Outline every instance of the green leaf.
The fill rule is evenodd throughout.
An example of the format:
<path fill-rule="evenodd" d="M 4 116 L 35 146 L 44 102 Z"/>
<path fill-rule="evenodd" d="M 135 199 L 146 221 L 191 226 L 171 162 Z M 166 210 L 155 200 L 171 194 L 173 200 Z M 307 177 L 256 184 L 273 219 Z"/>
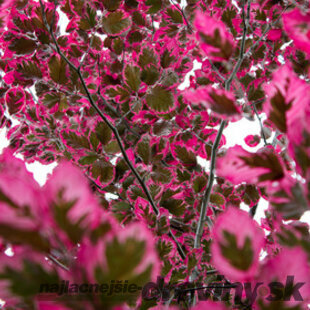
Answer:
<path fill-rule="evenodd" d="M 25 101 L 25 95 L 21 89 L 17 89 L 15 93 L 15 91 L 8 91 L 6 97 L 6 103 L 8 107 L 9 114 L 12 115 L 20 111 L 21 107 L 24 105 Z"/>
<path fill-rule="evenodd" d="M 66 72 L 66 63 L 63 59 L 58 57 L 54 55 L 54 56 L 51 57 L 48 63 L 49 71 L 51 79 L 55 82 L 59 84 L 66 84 L 67 80 L 68 80 Z"/>
<path fill-rule="evenodd" d="M 170 53 L 171 52 L 167 49 L 162 53 L 160 62 L 162 67 L 164 68 L 168 68 L 173 61 L 175 60 L 175 56 L 171 56 Z"/>
<path fill-rule="evenodd" d="M 149 14 L 154 14 L 158 12 L 162 7 L 162 0 L 146 0 L 145 5 L 150 6 L 149 10 L 146 12 Z"/>
<path fill-rule="evenodd" d="M 60 98 L 59 106 L 58 107 L 58 111 L 61 112 L 65 111 L 68 107 L 68 103 L 67 98 L 63 93 Z"/>
<path fill-rule="evenodd" d="M 15 227 L 2 223 L 0 226 L 0 236 L 2 237 L 9 242 L 13 243 L 14 244 L 26 244 L 30 245 L 37 250 L 45 252 L 49 252 L 50 248 L 50 246 L 47 240 L 42 237 L 39 233 L 40 232 L 26 230 Z"/>
<path fill-rule="evenodd" d="M 142 159 L 143 161 L 146 165 L 150 163 L 151 159 L 151 154 L 150 141 L 149 137 L 145 136 L 139 141 L 139 142 L 137 146 L 137 152 Z"/>
<path fill-rule="evenodd" d="M 98 154 L 94 153 L 89 153 L 89 155 L 85 156 L 82 157 L 78 160 L 79 164 L 84 165 L 89 165 L 91 164 L 98 159 Z"/>
<path fill-rule="evenodd" d="M 111 183 L 109 182 L 113 181 L 114 175 L 114 168 L 112 164 L 102 159 L 96 161 L 92 164 L 91 171 L 92 176 L 94 179 L 98 179 L 99 177 L 100 182 L 105 183 Z"/>
<path fill-rule="evenodd" d="M 153 85 L 159 79 L 160 73 L 157 68 L 153 65 L 151 65 L 149 66 L 144 68 L 141 75 L 141 80 L 148 85 Z"/>
<path fill-rule="evenodd" d="M 249 205 L 251 204 L 251 202 L 256 204 L 258 201 L 260 197 L 259 193 L 255 185 L 252 185 L 248 184 L 246 186 L 243 198 L 245 203 Z"/>
<path fill-rule="evenodd" d="M 162 120 L 159 122 L 157 122 L 153 124 L 153 129 L 152 127 L 153 134 L 155 134 L 157 136 L 166 136 L 170 134 L 173 130 L 173 125 L 168 121 L 162 121 Z"/>
<path fill-rule="evenodd" d="M 103 0 L 100 2 L 102 2 L 106 10 L 107 9 L 109 11 L 114 11 L 118 9 L 120 5 L 121 0 Z"/>
<path fill-rule="evenodd" d="M 97 49 L 95 50 L 100 51 L 101 49 L 102 42 L 100 38 L 101 37 L 99 37 L 95 35 L 93 35 L 92 40 L 91 47 Z"/>
<path fill-rule="evenodd" d="M 197 165 L 197 160 L 195 155 L 191 150 L 187 150 L 187 148 L 179 145 L 178 144 L 175 148 L 175 152 L 177 156 L 178 159 L 182 162 L 184 166 L 188 166 L 193 167 Z"/>
<path fill-rule="evenodd" d="M 139 4 L 140 3 L 136 0 L 125 0 L 125 5 L 130 8 L 137 8 Z"/>
<path fill-rule="evenodd" d="M 132 19 L 135 24 L 139 26 L 145 26 L 146 24 L 146 22 L 142 14 L 138 11 L 134 11 L 132 14 Z"/>
<path fill-rule="evenodd" d="M 114 51 L 117 55 L 121 55 L 124 49 L 124 43 L 122 39 L 118 37 L 113 40 L 112 45 Z"/>
<path fill-rule="evenodd" d="M 217 29 L 219 28 L 215 29 L 213 35 L 207 35 L 203 33 L 199 33 L 200 37 L 203 42 L 216 48 L 214 52 L 211 52 L 211 55 L 215 57 L 220 57 L 225 59 L 228 60 L 233 53 L 233 47 L 230 42 L 231 41 L 227 40 L 221 36 L 219 29 Z M 226 41 L 222 41 L 223 38 Z"/>
<path fill-rule="evenodd" d="M 69 132 L 63 132 L 62 135 L 67 142 L 68 145 L 78 149 L 81 148 L 85 148 L 90 149 L 90 145 L 88 140 L 85 136 L 81 135 L 76 134 L 78 133 L 71 131 L 67 131 Z"/>
<path fill-rule="evenodd" d="M 164 259 L 173 249 L 173 244 L 171 242 L 164 240 L 159 239 L 156 246 L 158 254 L 163 261 Z"/>
<path fill-rule="evenodd" d="M 4 267 L 1 273 L 1 279 L 4 279 L 10 283 L 9 286 L 12 296 L 21 296 L 27 300 L 33 300 L 36 295 L 37 297 L 40 293 L 40 287 L 42 284 L 50 286 L 61 282 L 55 270 L 48 271 L 42 267 L 42 265 L 31 260 L 27 259 L 23 259 L 22 264 L 18 269 L 8 266 Z"/>
<path fill-rule="evenodd" d="M 144 68 L 150 64 L 152 64 L 155 66 L 157 65 L 158 61 L 156 55 L 153 50 L 148 48 L 144 48 L 139 56 L 139 60 L 138 63 L 141 68 Z"/>
<path fill-rule="evenodd" d="M 115 237 L 112 242 L 108 243 L 105 250 L 107 260 L 107 264 L 109 269 L 114 275 L 117 280 L 119 276 L 123 277 L 127 275 L 131 276 L 134 274 L 134 270 L 141 262 L 145 252 L 146 248 L 145 241 L 140 241 L 133 238 L 129 238 L 125 240 L 125 242 L 120 243 Z"/>
<path fill-rule="evenodd" d="M 232 19 L 235 18 L 236 14 L 236 9 L 232 8 L 227 8 L 227 9 L 223 11 L 222 17 L 222 21 L 232 30 L 235 30 L 232 28 L 234 28 L 232 23 Z"/>
<path fill-rule="evenodd" d="M 160 203 L 160 205 L 164 208 L 165 208 L 172 214 L 176 216 L 181 216 L 184 214 L 185 210 L 185 206 L 182 200 L 178 199 L 175 199 L 169 198 L 167 199 L 162 199 Z"/>
<path fill-rule="evenodd" d="M 96 132 L 91 132 L 90 136 L 89 140 L 90 138 L 90 142 L 94 150 L 96 150 L 99 144 L 99 141 L 95 133 Z"/>
<path fill-rule="evenodd" d="M 62 111 L 67 109 L 68 108 L 68 104 L 66 95 L 64 93 L 60 93 L 52 92 L 53 93 L 46 94 L 43 99 L 43 103 L 49 108 L 51 108 L 55 106 L 57 104 L 59 104 L 58 109 L 58 111 Z"/>
<path fill-rule="evenodd" d="M 120 212 L 120 211 L 122 212 L 127 211 L 132 209 L 131 205 L 124 201 L 121 201 L 114 204 L 112 208 L 113 212 Z"/>
<path fill-rule="evenodd" d="M 168 8 L 166 12 L 169 17 L 170 17 L 172 22 L 179 24 L 183 24 L 183 18 L 181 13 L 176 9 Z"/>
<path fill-rule="evenodd" d="M 15 38 L 11 43 L 9 46 L 9 49 L 16 52 L 18 55 L 30 54 L 34 52 L 37 46 L 35 41 L 33 40 L 22 37 L 20 38 Z"/>
<path fill-rule="evenodd" d="M 44 105 L 45 105 L 49 108 L 51 108 L 55 106 L 56 104 L 60 102 L 60 97 L 61 97 L 60 93 L 51 92 L 53 93 L 49 93 L 44 96 L 43 101 Z"/>
<path fill-rule="evenodd" d="M 96 23 L 96 11 L 93 9 L 88 5 L 87 5 L 85 17 L 80 20 L 78 24 L 79 24 L 79 28 L 85 31 L 86 31 L 94 27 L 95 27 Z"/>
<path fill-rule="evenodd" d="M 133 214 L 131 205 L 124 201 L 121 201 L 116 203 L 112 206 L 112 210 L 119 222 L 123 222 L 126 218 L 130 218 L 135 215 L 133 215 Z"/>
<path fill-rule="evenodd" d="M 201 175 L 201 176 L 196 177 L 193 182 L 193 188 L 196 193 L 197 193 L 201 192 L 204 188 L 206 186 L 207 182 L 208 179 L 204 176 Z"/>
<path fill-rule="evenodd" d="M 107 89 L 106 93 L 109 94 L 107 95 L 113 98 L 119 96 L 119 100 L 121 101 L 125 101 L 125 100 L 129 99 L 130 95 L 129 91 L 126 89 L 119 86 L 118 86 L 114 88 L 112 87 L 108 89 Z"/>
<path fill-rule="evenodd" d="M 178 269 L 173 269 L 170 279 L 170 283 L 177 283 L 181 281 L 179 280 L 183 280 L 185 279 L 187 275 L 187 274 L 186 270 L 187 271 L 186 267 L 181 267 Z"/>
<path fill-rule="evenodd" d="M 266 50 L 266 46 L 264 44 L 262 45 L 257 49 L 255 51 L 252 56 L 255 60 L 259 60 L 264 58 L 266 53 L 265 50 Z"/>
<path fill-rule="evenodd" d="M 18 64 L 17 67 L 17 71 L 22 74 L 25 78 L 42 78 L 42 73 L 39 66 L 35 62 L 31 61 L 25 62 L 27 61 L 23 61 L 22 64 Z"/>
<path fill-rule="evenodd" d="M 244 271 L 249 269 L 253 261 L 254 254 L 251 241 L 249 237 L 246 237 L 245 241 L 242 247 L 238 247 L 236 236 L 226 230 L 223 230 L 223 236 L 226 240 L 225 244 L 220 244 L 221 252 L 224 257 L 228 260 L 231 265 L 240 270 Z"/>
<path fill-rule="evenodd" d="M 221 194 L 217 193 L 212 193 L 210 196 L 210 202 L 218 206 L 221 206 L 225 204 L 225 199 Z"/>
<path fill-rule="evenodd" d="M 85 229 L 81 225 L 85 219 L 85 216 L 83 216 L 76 221 L 77 222 L 72 222 L 68 214 L 70 211 L 74 206 L 76 202 L 76 200 L 74 200 L 68 201 L 64 199 L 61 192 L 59 192 L 59 195 L 57 203 L 53 203 L 52 209 L 54 214 L 54 218 L 60 228 L 64 231 L 65 231 L 68 236 L 72 242 L 77 243 L 80 241 L 84 233 Z"/>
<path fill-rule="evenodd" d="M 96 126 L 95 130 L 96 136 L 100 142 L 104 145 L 108 144 L 111 140 L 112 136 L 112 131 L 108 126 L 107 124 L 103 122 L 99 122 Z"/>
<path fill-rule="evenodd" d="M 164 87 L 159 85 L 156 85 L 151 91 L 151 93 L 146 96 L 146 102 L 149 107 L 154 110 L 158 112 L 165 112 L 170 110 L 174 105 L 174 97 L 171 91 L 170 91 Z"/>
<path fill-rule="evenodd" d="M 142 42 L 144 36 L 138 31 L 133 31 L 135 32 L 131 32 L 128 36 L 128 42 L 131 44 L 139 42 Z"/>
<path fill-rule="evenodd" d="M 110 141 L 106 146 L 105 144 L 104 148 L 105 152 L 109 154 L 114 154 L 119 153 L 121 152 L 118 142 L 115 140 Z"/>
<path fill-rule="evenodd" d="M 265 93 L 264 92 L 261 88 L 261 85 L 254 87 L 253 83 L 252 85 L 250 85 L 248 92 L 248 100 L 251 101 L 261 100 L 265 97 Z"/>
<path fill-rule="evenodd" d="M 105 32 L 109 34 L 116 35 L 121 33 L 130 27 L 131 23 L 130 19 L 124 16 L 124 13 L 121 11 L 115 11 L 103 17 L 102 22 L 103 28 Z"/>
<path fill-rule="evenodd" d="M 125 82 L 134 92 L 137 92 L 139 89 L 141 82 L 141 78 L 140 80 L 141 73 L 139 67 L 128 65 L 127 65 L 124 70 Z"/>
<path fill-rule="evenodd" d="M 191 177 L 191 175 L 186 171 L 182 171 L 179 169 L 177 169 L 177 177 L 180 182 L 189 181 Z"/>

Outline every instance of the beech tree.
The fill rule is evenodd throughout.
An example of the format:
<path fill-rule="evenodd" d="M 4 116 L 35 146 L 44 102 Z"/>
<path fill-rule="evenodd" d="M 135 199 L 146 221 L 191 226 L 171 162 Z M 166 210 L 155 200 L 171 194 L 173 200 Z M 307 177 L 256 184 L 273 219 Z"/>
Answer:
<path fill-rule="evenodd" d="M 0 126 L 5 130 L 9 145 L 0 156 L 0 297 L 6 309 L 260 309 L 307 309 L 310 302 L 310 227 L 299 219 L 310 207 L 310 135 L 308 123 L 310 114 L 309 58 L 310 54 L 310 14 L 308 1 L 243 0 L 239 1 L 207 0 L 0 0 L 0 38 Z M 57 285 L 63 281 L 74 283 L 132 283 L 141 288 L 133 293 L 105 294 L 92 291 L 63 294 L 46 295 L 39 292 L 40 285 Z M 245 140 L 251 151 L 239 145 L 227 148 L 225 134 L 228 124 L 245 119 L 260 123 L 262 135 L 248 135 Z M 45 164 L 57 162 L 57 166 L 41 188 L 24 165 L 35 161 Z M 140 289 L 160 276 L 163 285 L 145 298 Z M 253 219 L 262 199 L 269 201 L 265 216 L 258 222 Z M 238 295 L 235 283 L 247 283 L 249 289 Z M 215 282 L 228 290 L 226 294 L 214 287 L 204 288 Z M 266 294 L 269 283 L 278 283 Z M 189 77 L 189 86 L 182 87 L 184 80 Z M 293 278 L 288 287 L 288 276 Z M 25 160 L 16 158 L 17 153 Z"/>

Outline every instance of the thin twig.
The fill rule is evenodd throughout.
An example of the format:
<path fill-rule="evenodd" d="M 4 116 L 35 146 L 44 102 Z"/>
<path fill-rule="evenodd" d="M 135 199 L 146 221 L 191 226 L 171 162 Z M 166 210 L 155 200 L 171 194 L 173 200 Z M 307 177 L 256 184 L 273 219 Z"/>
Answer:
<path fill-rule="evenodd" d="M 265 134 L 264 128 L 262 123 L 261 118 L 257 110 L 256 105 L 255 103 L 252 104 L 253 108 L 253 109 L 256 115 L 260 125 L 261 131 L 261 135 L 263 138 L 265 147 L 267 144 L 268 146 L 268 144 Z"/>
<path fill-rule="evenodd" d="M 80 62 L 78 68 L 79 69 L 81 68 L 84 62 L 84 61 L 88 55 L 90 50 L 93 43 L 93 42 L 95 35 L 92 35 L 88 46 L 86 51 L 82 56 L 80 60 Z"/>
<path fill-rule="evenodd" d="M 220 73 L 218 69 L 214 64 L 211 59 L 208 58 L 208 60 L 212 68 L 217 74 L 219 78 L 223 81 L 225 81 L 225 77 Z"/>
<path fill-rule="evenodd" d="M 70 271 L 70 269 L 59 261 L 58 259 L 53 256 L 54 255 L 49 254 L 47 257 L 49 258 L 47 259 L 51 259 L 50 260 L 61 268 L 65 270 L 66 271 Z"/>
<path fill-rule="evenodd" d="M 122 117 L 120 113 L 109 103 L 107 101 L 102 95 L 100 91 L 100 87 L 98 87 L 98 91 L 97 92 L 104 105 L 111 111 L 112 111 L 114 115 L 120 118 Z"/>
<path fill-rule="evenodd" d="M 57 52 L 76 73 L 77 73 L 81 83 L 91 105 L 96 111 L 101 118 L 108 126 L 112 131 L 116 139 L 119 146 L 124 159 L 130 169 L 138 181 L 142 188 L 152 208 L 154 213 L 158 216 L 159 214 L 159 210 L 156 205 L 146 185 L 141 177 L 129 159 L 117 129 L 108 119 L 102 112 L 94 101 L 93 97 L 91 95 L 83 77 L 81 72 L 80 67 L 76 67 L 61 51 L 58 43 L 52 30 L 47 21 L 46 17 L 45 8 L 43 4 L 42 0 L 39 0 L 42 12 L 44 24 L 45 24 L 49 32 L 56 47 Z M 178 252 L 183 260 L 187 257 L 186 256 L 181 246 L 174 235 L 171 230 L 167 233 L 174 241 L 177 247 Z"/>
<path fill-rule="evenodd" d="M 180 12 L 183 18 L 190 33 L 194 32 L 193 31 L 192 27 L 187 18 L 183 9 L 182 9 L 176 4 L 175 4 L 173 0 L 171 0 L 171 2 L 176 9 Z"/>
<path fill-rule="evenodd" d="M 113 112 L 114 115 L 121 119 L 119 122 L 120 124 L 122 121 L 125 125 L 128 131 L 129 131 L 137 137 L 140 137 L 140 135 L 135 131 L 131 128 L 130 127 L 127 120 L 109 103 L 107 101 L 102 95 L 100 91 L 100 87 L 98 87 L 97 93 L 105 106 L 108 107 L 109 110 Z"/>
<path fill-rule="evenodd" d="M 249 22 L 250 14 L 251 0 L 249 0 L 248 3 L 247 11 L 247 15 L 245 18 L 244 5 L 243 6 L 243 34 L 240 49 L 239 57 L 237 63 L 234 68 L 232 73 L 225 83 L 225 88 L 226 90 L 230 90 L 230 88 L 231 84 L 235 77 L 243 61 L 245 56 L 244 52 L 245 48 L 245 44 L 248 26 Z"/>

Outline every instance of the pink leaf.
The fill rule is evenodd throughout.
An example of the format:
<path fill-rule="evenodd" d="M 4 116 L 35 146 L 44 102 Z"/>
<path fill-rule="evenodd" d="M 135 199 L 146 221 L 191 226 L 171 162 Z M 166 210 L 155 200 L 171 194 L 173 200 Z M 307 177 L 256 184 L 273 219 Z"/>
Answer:
<path fill-rule="evenodd" d="M 193 310 L 203 310 L 207 309 L 218 310 L 225 310 L 227 309 L 225 305 L 224 306 L 224 302 L 220 301 L 216 302 L 210 301 L 201 301 L 197 303 L 197 305 L 190 309 Z"/>
<path fill-rule="evenodd" d="M 271 41 L 276 41 L 280 39 L 281 39 L 282 34 L 282 30 L 280 29 L 272 29 L 268 32 L 267 39 Z"/>
<path fill-rule="evenodd" d="M 18 113 L 23 107 L 25 103 L 26 97 L 25 99 L 25 94 L 24 90 L 20 87 L 14 87 L 16 88 L 11 88 L 11 89 L 7 91 L 5 98 L 9 113 L 12 115 Z"/>
<path fill-rule="evenodd" d="M 47 204 L 42 194 L 41 194 L 39 185 L 33 178 L 32 174 L 28 172 L 23 161 L 14 157 L 12 153 L 9 149 L 5 149 L 3 153 L 0 157 L 0 191 L 2 198 L 0 202 L 0 223 L 23 229 L 37 230 L 43 223 L 39 219 L 47 216 Z M 30 212 L 35 217 L 34 219 L 28 216 L 21 216 L 22 214 L 26 214 Z"/>
<path fill-rule="evenodd" d="M 215 61 L 221 61 L 229 59 L 233 53 L 234 49 L 234 43 L 232 34 L 228 32 L 226 28 L 224 23 L 197 10 L 194 25 L 197 31 L 198 31 L 196 37 L 200 41 L 201 47 L 207 56 L 211 59 Z"/>
<path fill-rule="evenodd" d="M 95 228 L 99 224 L 102 214 L 102 210 L 90 189 L 87 181 L 85 177 L 79 169 L 67 162 L 62 162 L 54 169 L 53 173 L 49 178 L 43 189 L 51 207 L 53 212 L 61 212 L 59 213 L 65 212 L 69 223 L 75 224 L 81 221 L 79 224 L 82 228 Z M 72 204 L 67 213 L 65 210 L 67 204 Z M 58 207 L 60 210 L 56 211 Z"/>
<path fill-rule="evenodd" d="M 251 279 L 256 274 L 259 261 L 259 255 L 264 243 L 264 234 L 255 221 L 249 217 L 248 213 L 234 207 L 229 207 L 229 209 L 219 216 L 216 221 L 212 231 L 213 241 L 211 249 L 212 255 L 212 260 L 213 264 L 219 271 L 232 280 L 241 281 Z"/>
<path fill-rule="evenodd" d="M 252 183 L 260 183 L 262 184 L 282 179 L 284 176 L 284 170 L 282 160 L 276 155 L 272 149 L 264 148 L 261 149 L 255 153 L 245 151 L 241 146 L 237 145 L 227 150 L 225 157 L 218 158 L 216 171 L 217 171 L 218 176 L 225 178 L 230 182 L 234 184 L 239 184 L 243 182 Z"/>
<path fill-rule="evenodd" d="M 260 141 L 261 137 L 257 135 L 250 135 L 248 136 L 244 139 L 246 144 L 251 147 L 254 147 L 258 145 Z"/>
<path fill-rule="evenodd" d="M 11 72 L 6 73 L 4 77 L 3 78 L 6 84 L 12 84 L 14 81 L 15 80 L 14 76 L 14 74 L 15 76 L 14 71 L 9 71 Z"/>
<path fill-rule="evenodd" d="M 210 86 L 203 86 L 193 90 L 187 90 L 183 92 L 184 97 L 188 100 L 193 104 L 201 104 L 206 107 L 211 109 L 214 113 L 220 117 L 234 121 L 240 119 L 241 115 L 241 108 L 236 104 L 236 100 L 233 93 L 227 91 L 222 89 L 216 89 Z"/>
<path fill-rule="evenodd" d="M 105 273 L 114 272 L 116 270 L 109 270 L 112 257 L 107 256 L 112 252 L 108 251 L 115 246 L 115 242 L 120 245 L 120 249 L 128 254 L 130 251 L 135 250 L 135 246 L 136 242 L 140 243 L 140 242 L 144 243 L 144 251 L 141 260 L 133 269 L 130 274 L 140 274 L 152 265 L 152 270 L 151 277 L 154 281 L 159 273 L 159 263 L 156 251 L 155 250 L 155 240 L 148 228 L 142 224 L 136 223 L 128 225 L 124 228 L 114 224 L 114 219 L 110 220 L 108 214 L 106 217 L 112 224 L 112 230 L 102 238 L 100 238 L 95 244 L 88 239 L 84 239 L 79 250 L 76 266 L 78 273 L 82 270 L 86 270 L 87 280 L 95 282 L 95 268 L 100 267 Z M 126 265 L 126 260 L 130 259 L 130 257 L 121 256 L 117 258 L 123 267 Z M 89 253 L 93 253 L 90 257 Z"/>
<path fill-rule="evenodd" d="M 310 12 L 303 12 L 296 8 L 295 9 L 282 15 L 284 29 L 288 34 L 291 39 L 293 39 L 295 46 L 305 52 L 310 56 Z"/>
<path fill-rule="evenodd" d="M 297 283 L 303 283 L 298 290 L 303 300 L 304 301 L 295 301 L 294 297 L 292 296 L 289 301 L 285 302 L 287 306 L 291 307 L 296 306 L 299 304 L 304 304 L 305 306 L 309 303 L 310 297 L 310 284 L 309 280 L 310 276 L 310 269 L 308 261 L 307 256 L 303 249 L 299 247 L 293 248 L 285 248 L 276 256 L 272 258 L 268 257 L 265 261 L 260 274 L 259 279 L 267 283 L 275 282 L 276 281 L 282 283 L 284 287 L 287 284 L 289 288 L 291 284 L 288 284 L 293 282 L 292 286 L 296 286 L 298 287 Z"/>

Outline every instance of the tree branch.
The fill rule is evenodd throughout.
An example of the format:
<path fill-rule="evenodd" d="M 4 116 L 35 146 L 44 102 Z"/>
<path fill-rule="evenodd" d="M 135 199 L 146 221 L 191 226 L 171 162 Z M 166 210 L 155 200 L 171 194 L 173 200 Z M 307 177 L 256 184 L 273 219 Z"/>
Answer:
<path fill-rule="evenodd" d="M 74 65 L 62 52 L 56 39 L 52 29 L 49 25 L 46 18 L 45 8 L 43 4 L 42 0 L 39 0 L 42 12 L 43 18 L 44 23 L 48 30 L 56 47 L 57 52 L 76 73 L 77 73 L 84 90 L 85 90 L 88 100 L 91 105 L 96 111 L 101 118 L 108 126 L 112 131 L 116 139 L 119 146 L 124 159 L 130 169 L 138 181 L 144 192 L 152 208 L 157 217 L 159 214 L 159 210 L 156 205 L 146 185 L 136 169 L 134 167 L 128 157 L 124 146 L 117 129 L 108 119 L 102 112 L 94 101 L 91 95 L 83 77 L 81 72 L 81 68 Z M 186 256 L 181 246 L 174 235 L 171 230 L 167 233 L 174 241 L 177 247 L 179 253 L 183 261 L 186 257 Z"/>
<path fill-rule="evenodd" d="M 208 181 L 205 193 L 202 202 L 202 206 L 200 211 L 200 215 L 195 237 L 194 248 L 198 249 L 201 245 L 201 241 L 203 233 L 204 225 L 207 218 L 206 214 L 207 208 L 209 203 L 213 185 L 215 176 L 215 168 L 217 152 L 222 135 L 225 127 L 228 121 L 222 120 L 216 137 L 214 143 L 212 147 L 211 156 L 210 172 Z M 240 49 L 239 57 L 237 62 L 230 76 L 225 82 L 225 89 L 230 91 L 230 86 L 238 71 L 243 61 L 244 57 L 244 53 L 245 43 L 249 21 L 250 15 L 251 0 L 248 0 L 247 14 L 246 18 L 245 16 L 244 8 L 245 4 L 243 4 L 243 34 Z M 191 276 L 191 281 L 195 280 L 198 275 L 198 270 L 199 269 L 195 268 Z"/>

